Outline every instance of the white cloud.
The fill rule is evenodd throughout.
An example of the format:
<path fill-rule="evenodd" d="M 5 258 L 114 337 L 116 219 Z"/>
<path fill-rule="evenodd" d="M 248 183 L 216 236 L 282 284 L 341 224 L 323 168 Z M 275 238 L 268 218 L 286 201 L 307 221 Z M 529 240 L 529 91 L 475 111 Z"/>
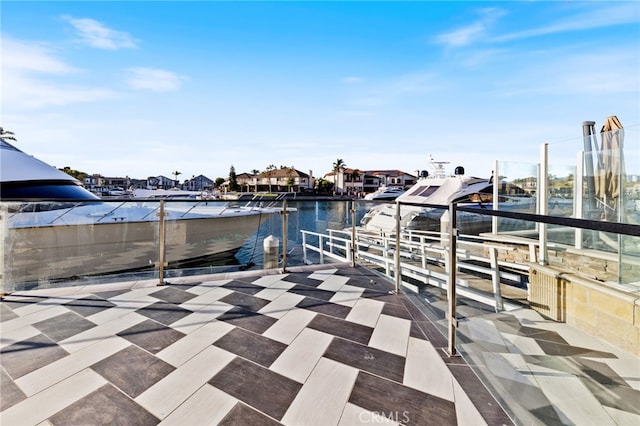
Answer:
<path fill-rule="evenodd" d="M 639 10 L 636 2 L 624 2 L 610 7 L 596 8 L 589 7 L 587 12 L 573 15 L 545 26 L 508 34 L 493 38 L 493 41 L 502 42 L 559 33 L 574 31 L 579 31 L 616 25 L 638 23 L 640 19 Z"/>
<path fill-rule="evenodd" d="M 469 25 L 444 34 L 439 35 L 436 39 L 438 43 L 443 44 L 447 46 L 458 47 L 467 45 L 477 41 L 483 39 L 494 22 L 506 14 L 504 10 L 497 8 L 485 8 L 477 10 L 477 13 L 481 16 L 479 20 Z"/>
<path fill-rule="evenodd" d="M 127 69 L 128 75 L 126 79 L 127 84 L 133 89 L 138 90 L 148 90 L 160 92 L 174 91 L 180 89 L 183 81 L 187 78 L 172 72 L 160 69 L 141 67 Z"/>
<path fill-rule="evenodd" d="M 30 110 L 43 108 L 49 106 L 62 106 L 77 103 L 84 103 L 117 98 L 119 94 L 110 89 L 100 88 L 90 88 L 75 86 L 56 84 L 41 80 L 25 75 L 21 75 L 11 72 L 5 72 L 2 80 L 3 104 L 6 109 L 15 110 L 28 109 Z"/>
<path fill-rule="evenodd" d="M 75 85 L 61 84 L 59 79 L 82 71 L 56 58 L 54 49 L 44 43 L 20 41 L 3 36 L 2 41 L 2 100 L 5 111 L 9 111 L 27 109 L 31 110 L 51 106 L 61 106 L 76 103 L 93 102 L 98 100 L 111 99 L 118 97 L 117 93 L 109 89 L 101 88 L 88 88 Z"/>
<path fill-rule="evenodd" d="M 76 18 L 66 15 L 61 18 L 68 22 L 74 28 L 79 42 L 88 46 L 100 49 L 113 50 L 118 50 L 124 48 L 137 48 L 137 41 L 127 33 L 111 29 L 96 20 L 89 18 Z"/>
<path fill-rule="evenodd" d="M 14 70 L 45 73 L 59 74 L 63 74 L 77 71 L 77 69 L 61 61 L 54 56 L 54 51 L 48 44 L 37 42 L 33 42 L 29 43 L 12 39 L 3 35 L 2 38 L 2 66 L 3 70 Z"/>
<path fill-rule="evenodd" d="M 345 84 L 358 84 L 363 82 L 365 80 L 360 77 L 354 76 L 347 76 L 342 79 L 342 82 Z"/>

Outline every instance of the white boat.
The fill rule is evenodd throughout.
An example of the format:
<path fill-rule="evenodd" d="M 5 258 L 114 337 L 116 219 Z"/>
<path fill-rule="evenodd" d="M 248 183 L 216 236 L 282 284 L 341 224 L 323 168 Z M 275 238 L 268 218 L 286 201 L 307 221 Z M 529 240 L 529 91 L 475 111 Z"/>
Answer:
<path fill-rule="evenodd" d="M 369 194 L 365 195 L 364 199 L 367 200 L 388 200 L 386 201 L 394 200 L 405 192 L 403 188 L 397 187 L 385 187 L 383 186 L 374 192 Z"/>
<path fill-rule="evenodd" d="M 7 282 L 30 282 L 146 268 L 154 265 L 159 259 L 159 201 L 127 200 L 112 201 L 102 200 L 82 187 L 76 179 L 39 160 L 24 153 L 0 137 L 0 218 L 0 239 L 3 245 L 1 278 Z M 239 249 L 258 229 L 263 214 L 274 213 L 275 209 L 232 206 L 215 201 L 173 202 L 165 201 L 165 261 L 172 264 Z"/>
<path fill-rule="evenodd" d="M 427 205 L 447 206 L 451 203 L 473 205 L 491 209 L 493 194 L 493 180 L 489 178 L 480 178 L 465 175 L 463 167 L 456 167 L 454 175 L 447 175 L 444 169 L 445 162 L 438 162 L 431 160 L 432 171 L 431 175 L 425 171 L 415 184 L 395 200 L 401 203 L 411 203 L 411 205 L 400 205 L 400 226 L 402 230 L 441 231 L 444 209 L 431 207 Z M 396 203 L 376 205 L 366 213 L 361 221 L 362 228 L 376 233 L 391 235 L 396 231 Z M 464 213 L 460 213 L 457 219 L 457 228 L 463 233 L 475 233 L 490 231 L 490 216 L 482 216 Z M 520 194 L 516 194 L 510 202 L 523 208 L 530 208 L 535 200 L 525 195 L 523 190 Z"/>
<path fill-rule="evenodd" d="M 175 188 L 170 189 L 133 189 L 132 194 L 133 198 L 157 199 L 176 200 L 210 200 L 217 199 L 217 197 L 207 191 L 200 191 L 182 190 Z"/>

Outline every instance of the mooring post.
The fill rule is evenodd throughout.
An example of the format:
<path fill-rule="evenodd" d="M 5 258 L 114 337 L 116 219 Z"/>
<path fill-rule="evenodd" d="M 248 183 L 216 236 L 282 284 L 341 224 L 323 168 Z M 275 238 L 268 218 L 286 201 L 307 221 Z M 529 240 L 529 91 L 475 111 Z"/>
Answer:
<path fill-rule="evenodd" d="M 164 267 L 166 266 L 165 259 L 165 219 L 166 215 L 164 208 L 164 200 L 160 200 L 159 208 L 159 212 L 156 214 L 159 218 L 159 259 L 158 263 L 159 271 L 159 281 L 158 285 L 163 287 L 164 283 Z"/>
<path fill-rule="evenodd" d="M 287 207 L 287 198 L 283 199 L 282 222 L 282 244 L 283 248 L 282 255 L 282 272 L 285 273 L 287 265 L 287 222 L 288 224 L 287 218 L 288 214 Z"/>
<path fill-rule="evenodd" d="M 449 238 L 448 257 L 449 261 L 448 282 L 447 290 L 448 294 L 448 353 L 450 357 L 456 355 L 456 331 L 457 327 L 456 310 L 456 272 L 457 266 L 456 257 L 457 245 L 456 212 L 455 203 L 449 204 Z"/>

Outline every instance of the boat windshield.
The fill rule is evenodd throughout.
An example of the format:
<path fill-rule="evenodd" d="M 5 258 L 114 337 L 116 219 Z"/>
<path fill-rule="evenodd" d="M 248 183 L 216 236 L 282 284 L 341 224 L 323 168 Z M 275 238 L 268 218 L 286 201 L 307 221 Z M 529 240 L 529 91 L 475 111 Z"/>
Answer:
<path fill-rule="evenodd" d="M 98 199 L 98 197 L 71 181 L 49 181 L 45 182 L 4 182 L 0 191 L 1 195 L 1 199 L 6 200 L 81 200 L 87 199 L 88 200 Z"/>
<path fill-rule="evenodd" d="M 434 193 L 439 187 L 440 186 L 432 185 L 429 185 L 425 186 L 420 186 L 409 193 L 410 196 L 418 196 L 427 197 Z"/>

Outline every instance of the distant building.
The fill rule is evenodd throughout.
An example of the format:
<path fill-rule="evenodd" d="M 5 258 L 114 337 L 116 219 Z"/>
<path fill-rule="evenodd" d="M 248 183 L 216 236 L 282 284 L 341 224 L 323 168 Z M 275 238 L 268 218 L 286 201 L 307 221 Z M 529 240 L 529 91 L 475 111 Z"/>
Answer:
<path fill-rule="evenodd" d="M 312 176 L 293 168 L 283 168 L 262 172 L 258 174 L 242 173 L 236 176 L 237 182 L 242 192 L 301 192 L 308 191 L 313 189 L 313 180 Z M 224 184 L 228 187 L 228 181 Z"/>
<path fill-rule="evenodd" d="M 182 189 L 186 190 L 195 191 L 210 191 L 213 189 L 214 181 L 211 179 L 203 175 L 194 176 L 190 179 L 186 180 L 182 185 Z"/>
<path fill-rule="evenodd" d="M 99 196 L 121 196 L 126 194 L 126 190 L 130 186 L 131 180 L 128 176 L 124 177 L 107 177 L 97 174 L 92 174 L 94 175 L 87 176 L 83 179 L 83 183 L 86 189 Z"/>
<path fill-rule="evenodd" d="M 400 187 L 406 189 L 415 184 L 417 178 L 411 174 L 398 170 L 367 170 L 363 171 L 358 169 L 344 168 L 343 170 L 329 172 L 323 178 L 334 184 L 334 192 L 338 194 L 355 195 L 374 192 L 381 187 L 388 186 Z"/>

